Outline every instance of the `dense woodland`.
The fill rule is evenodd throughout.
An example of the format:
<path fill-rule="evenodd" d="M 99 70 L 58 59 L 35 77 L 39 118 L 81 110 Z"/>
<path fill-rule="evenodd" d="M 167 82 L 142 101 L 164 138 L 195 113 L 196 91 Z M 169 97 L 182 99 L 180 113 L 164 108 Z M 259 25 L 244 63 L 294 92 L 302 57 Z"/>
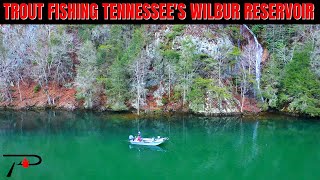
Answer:
<path fill-rule="evenodd" d="M 74 97 L 79 103 L 78 107 L 103 110 L 134 110 L 137 114 L 154 110 L 167 111 L 188 111 L 207 114 L 244 112 L 249 111 L 248 106 L 254 106 L 260 111 L 275 110 L 312 116 L 320 116 L 320 25 L 158 25 L 2 25 L 0 33 L 0 90 L 2 102 L 27 101 L 22 95 L 20 87 L 27 84 L 35 84 L 32 88 L 35 95 L 42 91 L 46 96 L 46 103 L 48 107 L 54 107 L 57 100 L 50 91 L 50 85 L 77 90 Z M 16 90 L 19 96 L 12 96 Z"/>

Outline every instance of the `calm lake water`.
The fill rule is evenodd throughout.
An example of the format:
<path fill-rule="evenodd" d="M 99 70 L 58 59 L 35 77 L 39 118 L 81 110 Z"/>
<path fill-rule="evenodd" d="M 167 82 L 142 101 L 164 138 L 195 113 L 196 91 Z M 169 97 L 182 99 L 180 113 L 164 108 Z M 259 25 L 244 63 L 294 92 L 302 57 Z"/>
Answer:
<path fill-rule="evenodd" d="M 139 118 L 126 114 L 118 114 L 83 112 L 47 111 L 35 112 L 31 111 L 25 112 L 0 111 L 0 142 L 1 154 L 39 154 L 42 158 L 42 163 L 37 166 L 31 166 L 26 169 L 16 165 L 13 170 L 11 178 L 5 178 L 13 162 L 20 162 L 22 157 L 0 157 L 0 179 L 20 180 L 24 179 L 41 180 L 50 180 L 129 179 L 253 179 L 320 179 L 320 120 L 311 120 L 275 115 L 249 119 L 237 117 L 198 117 L 190 115 L 166 117 Z M 130 146 L 127 141 L 129 134 L 135 135 L 139 129 L 143 136 L 168 136 L 171 140 L 157 148 L 145 148 L 137 146 Z M 37 158 L 29 158 L 30 163 L 34 163 Z"/>

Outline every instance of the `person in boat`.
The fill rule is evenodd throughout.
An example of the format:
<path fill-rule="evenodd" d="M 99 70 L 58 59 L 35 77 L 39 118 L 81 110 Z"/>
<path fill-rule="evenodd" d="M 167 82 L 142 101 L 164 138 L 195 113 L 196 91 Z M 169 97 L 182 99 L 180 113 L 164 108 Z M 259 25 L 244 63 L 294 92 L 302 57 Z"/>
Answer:
<path fill-rule="evenodd" d="M 142 137 L 140 132 L 139 130 L 137 140 L 140 141 L 142 141 Z"/>

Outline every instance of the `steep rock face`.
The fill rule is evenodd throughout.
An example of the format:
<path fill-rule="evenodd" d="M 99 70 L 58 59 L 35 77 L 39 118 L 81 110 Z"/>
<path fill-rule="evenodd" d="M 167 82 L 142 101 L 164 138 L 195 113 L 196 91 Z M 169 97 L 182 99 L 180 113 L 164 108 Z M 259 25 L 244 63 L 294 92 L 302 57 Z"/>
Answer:
<path fill-rule="evenodd" d="M 196 53 L 198 55 L 205 55 L 212 59 L 216 59 L 221 62 L 226 61 L 228 54 L 232 53 L 232 52 L 236 46 L 227 34 L 218 32 L 220 27 L 210 27 L 206 25 L 186 25 L 180 32 L 176 32 L 176 35 L 172 35 L 176 28 L 172 25 L 158 25 L 162 28 L 158 28 L 157 31 L 150 33 L 154 34 L 154 38 L 147 47 L 150 58 L 154 59 L 159 58 L 163 58 L 159 53 L 159 49 L 167 44 L 171 50 L 178 52 L 181 52 L 183 48 L 182 43 L 189 40 L 194 44 Z M 257 102 L 252 98 L 245 98 L 243 102 L 244 106 L 241 110 L 241 97 L 237 95 L 236 89 L 232 90 L 235 87 L 230 87 L 229 93 L 232 95 L 229 99 L 224 98 L 218 102 L 208 95 L 213 92 L 206 92 L 207 96 L 202 104 L 196 104 L 189 102 L 188 109 L 196 113 L 207 114 L 226 114 L 241 113 L 241 111 L 256 112 L 262 111 L 257 106 Z M 156 88 L 151 94 L 154 107 L 146 106 L 145 109 L 161 109 L 180 110 L 184 108 L 181 101 L 169 103 L 166 107 L 163 102 L 164 96 L 168 96 L 169 88 L 169 82 L 164 80 L 160 80 L 159 83 L 150 83 Z M 224 87 L 230 85 L 230 83 L 226 76 L 218 86 Z M 253 41 L 254 37 L 245 36 L 248 45 L 251 45 L 257 41 Z M 212 84 L 218 84 L 214 76 L 213 79 Z M 168 36 L 173 39 L 168 45 Z M 172 82 L 176 81 L 175 77 L 172 77 Z M 170 89 L 174 89 L 176 85 L 172 85 Z M 196 71 L 201 71 L 201 69 L 197 69 Z M 201 66 L 196 68 L 202 68 Z"/>
<path fill-rule="evenodd" d="M 189 38 L 194 44 L 196 48 L 197 54 L 205 54 L 214 59 L 221 59 L 223 62 L 229 52 L 230 53 L 234 47 L 228 36 L 224 35 L 220 35 L 212 33 L 214 36 L 196 35 L 186 33 L 182 36 L 177 37 L 175 40 L 174 49 L 178 50 L 181 49 L 181 44 L 178 42 L 182 42 Z M 208 96 L 205 101 L 206 102 L 203 107 L 197 107 L 192 103 L 190 103 L 190 109 L 197 113 L 210 114 L 222 114 L 239 113 L 240 111 L 238 101 L 234 96 L 229 99 L 222 99 L 222 105 L 219 106 L 217 102 L 213 100 Z M 208 95 L 211 92 L 207 92 Z M 225 85 L 220 85 L 223 86 Z"/>

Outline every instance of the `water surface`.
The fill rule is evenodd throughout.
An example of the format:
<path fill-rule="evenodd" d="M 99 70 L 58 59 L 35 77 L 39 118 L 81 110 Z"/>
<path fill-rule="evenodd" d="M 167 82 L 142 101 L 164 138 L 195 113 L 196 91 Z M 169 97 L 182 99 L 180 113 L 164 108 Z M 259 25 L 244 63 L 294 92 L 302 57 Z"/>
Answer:
<path fill-rule="evenodd" d="M 139 118 L 126 114 L 119 114 L 84 112 L 46 111 L 37 112 L 31 111 L 26 112 L 0 111 L 0 148 L 2 154 L 40 154 L 43 160 L 41 164 L 24 169 L 20 165 L 14 168 L 11 179 L 16 180 L 24 179 L 63 180 L 75 179 L 79 180 L 96 179 L 247 179 L 320 179 L 320 121 L 276 115 L 252 118 L 228 117 L 200 117 L 189 115 L 177 115 L 169 117 L 151 117 Z M 162 146 L 150 148 L 129 145 L 127 139 L 130 134 L 134 135 L 140 130 L 143 136 L 168 136 L 171 140 Z M 0 179 L 4 179 L 14 161 L 19 162 L 22 158 L 5 158 L 0 155 Z M 29 161 L 35 161 L 31 157 Z"/>

